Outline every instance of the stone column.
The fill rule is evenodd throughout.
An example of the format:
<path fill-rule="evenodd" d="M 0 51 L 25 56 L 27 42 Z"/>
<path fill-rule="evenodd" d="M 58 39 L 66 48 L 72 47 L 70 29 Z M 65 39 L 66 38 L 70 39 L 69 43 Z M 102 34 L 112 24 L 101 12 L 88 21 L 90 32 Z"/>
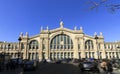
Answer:
<path fill-rule="evenodd" d="M 94 53 L 95 51 L 94 58 L 97 59 L 98 59 L 98 50 L 99 52 L 98 45 L 98 38 L 96 41 L 95 39 L 93 43 L 94 45 Z"/>
<path fill-rule="evenodd" d="M 43 48 L 42 50 L 43 46 L 42 47 L 43 43 L 43 38 L 40 38 L 39 51 L 38 53 L 40 62 L 43 58 L 41 57 L 43 57 L 42 52 L 43 54 Z"/>
<path fill-rule="evenodd" d="M 46 45 L 45 46 L 46 50 L 45 52 L 46 56 L 45 54 L 45 59 L 49 59 L 49 39 L 47 38 L 45 38 Z"/>
<path fill-rule="evenodd" d="M 101 43 L 102 55 L 101 55 L 103 60 L 104 59 L 106 58 L 106 51 L 104 47 L 104 43 Z"/>
<path fill-rule="evenodd" d="M 84 38 L 80 38 L 80 46 L 81 54 L 81 58 L 85 58 L 85 39 Z"/>
<path fill-rule="evenodd" d="M 79 58 L 78 53 L 78 44 L 79 38 L 75 38 L 74 43 L 74 54 L 73 58 L 79 59 L 77 58 Z"/>
<path fill-rule="evenodd" d="M 27 46 L 27 42 L 25 43 L 24 44 L 24 49 L 26 50 L 22 50 L 24 54 L 23 55 L 23 59 L 27 59 L 27 50 L 28 50 Z"/>

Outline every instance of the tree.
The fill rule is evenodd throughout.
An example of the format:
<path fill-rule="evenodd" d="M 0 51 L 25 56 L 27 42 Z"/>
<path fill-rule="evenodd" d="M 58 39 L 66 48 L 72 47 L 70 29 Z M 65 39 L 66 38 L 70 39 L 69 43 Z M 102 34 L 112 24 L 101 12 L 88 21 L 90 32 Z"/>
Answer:
<path fill-rule="evenodd" d="M 95 0 L 89 0 L 90 4 L 93 4 L 90 6 L 90 10 L 96 9 L 97 11 L 98 7 L 101 7 L 99 6 L 104 5 L 109 11 L 113 13 L 114 11 L 115 13 L 115 11 L 120 9 L 120 3 L 114 4 L 116 3 L 112 3 L 112 4 L 108 2 L 113 0 L 101 0 L 96 2 Z"/>

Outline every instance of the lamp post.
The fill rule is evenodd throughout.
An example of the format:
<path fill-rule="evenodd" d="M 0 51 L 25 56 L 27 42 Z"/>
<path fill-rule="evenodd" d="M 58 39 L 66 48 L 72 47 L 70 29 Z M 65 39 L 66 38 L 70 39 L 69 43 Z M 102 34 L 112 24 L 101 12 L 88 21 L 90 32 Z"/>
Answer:
<path fill-rule="evenodd" d="M 21 57 L 20 53 L 22 52 L 19 52 L 20 48 L 20 43 L 22 39 L 21 38 L 20 36 L 18 39 L 19 43 L 19 47 L 18 54 L 18 59 L 20 55 Z"/>
<path fill-rule="evenodd" d="M 88 43 L 88 48 L 89 54 L 89 58 L 91 58 L 90 53 L 90 40 Z"/>
<path fill-rule="evenodd" d="M 8 56 L 9 54 L 10 44 L 8 44 Z"/>
<path fill-rule="evenodd" d="M 118 50 L 117 55 L 118 59 L 120 59 L 120 54 L 119 56 L 120 52 L 120 46 L 117 47 Z"/>
<path fill-rule="evenodd" d="M 98 41 L 98 37 L 99 36 L 95 35 L 96 44 L 97 48 L 97 53 L 98 59 L 99 61 L 99 53 L 98 48 L 98 44 L 97 39 Z"/>

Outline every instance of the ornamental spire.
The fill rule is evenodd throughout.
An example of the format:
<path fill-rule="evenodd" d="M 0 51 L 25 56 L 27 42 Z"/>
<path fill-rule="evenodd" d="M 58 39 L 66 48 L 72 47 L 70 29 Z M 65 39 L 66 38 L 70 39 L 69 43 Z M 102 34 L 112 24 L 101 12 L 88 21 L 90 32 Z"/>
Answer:
<path fill-rule="evenodd" d="M 95 37 L 97 34 L 97 32 L 95 32 L 94 35 Z"/>
<path fill-rule="evenodd" d="M 75 32 L 77 29 L 76 25 L 74 28 Z"/>
<path fill-rule="evenodd" d="M 60 21 L 60 28 L 63 28 L 64 24 L 63 21 Z"/>
<path fill-rule="evenodd" d="M 100 36 L 103 36 L 102 32 L 100 32 Z"/>
<path fill-rule="evenodd" d="M 48 26 L 47 25 L 46 30 L 49 30 Z"/>

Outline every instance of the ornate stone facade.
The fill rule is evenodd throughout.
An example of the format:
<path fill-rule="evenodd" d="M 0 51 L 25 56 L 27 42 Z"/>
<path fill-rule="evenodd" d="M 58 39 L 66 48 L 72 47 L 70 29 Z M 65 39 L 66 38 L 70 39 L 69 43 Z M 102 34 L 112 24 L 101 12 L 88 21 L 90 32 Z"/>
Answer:
<path fill-rule="evenodd" d="M 60 27 L 52 30 L 49 30 L 47 26 L 46 30 L 43 30 L 42 26 L 40 34 L 33 36 L 29 37 L 28 33 L 25 34 L 27 35 L 20 34 L 21 41 L 19 42 L 14 43 L 4 42 L 0 42 L 0 53 L 8 54 L 13 58 L 20 58 L 33 60 L 37 59 L 38 60 L 47 59 L 51 59 L 55 60 L 56 59 L 71 58 L 75 58 L 79 59 L 84 58 L 92 58 L 101 59 L 105 58 L 110 59 L 114 58 L 117 59 L 119 58 L 120 60 L 120 42 L 104 42 L 104 38 L 101 32 L 100 35 L 97 35 L 96 32 L 94 36 L 92 36 L 86 35 L 83 31 L 82 27 L 81 26 L 79 30 L 76 29 L 76 27 L 72 30 L 65 28 L 64 29 L 64 24 L 61 20 L 60 25 Z"/>

